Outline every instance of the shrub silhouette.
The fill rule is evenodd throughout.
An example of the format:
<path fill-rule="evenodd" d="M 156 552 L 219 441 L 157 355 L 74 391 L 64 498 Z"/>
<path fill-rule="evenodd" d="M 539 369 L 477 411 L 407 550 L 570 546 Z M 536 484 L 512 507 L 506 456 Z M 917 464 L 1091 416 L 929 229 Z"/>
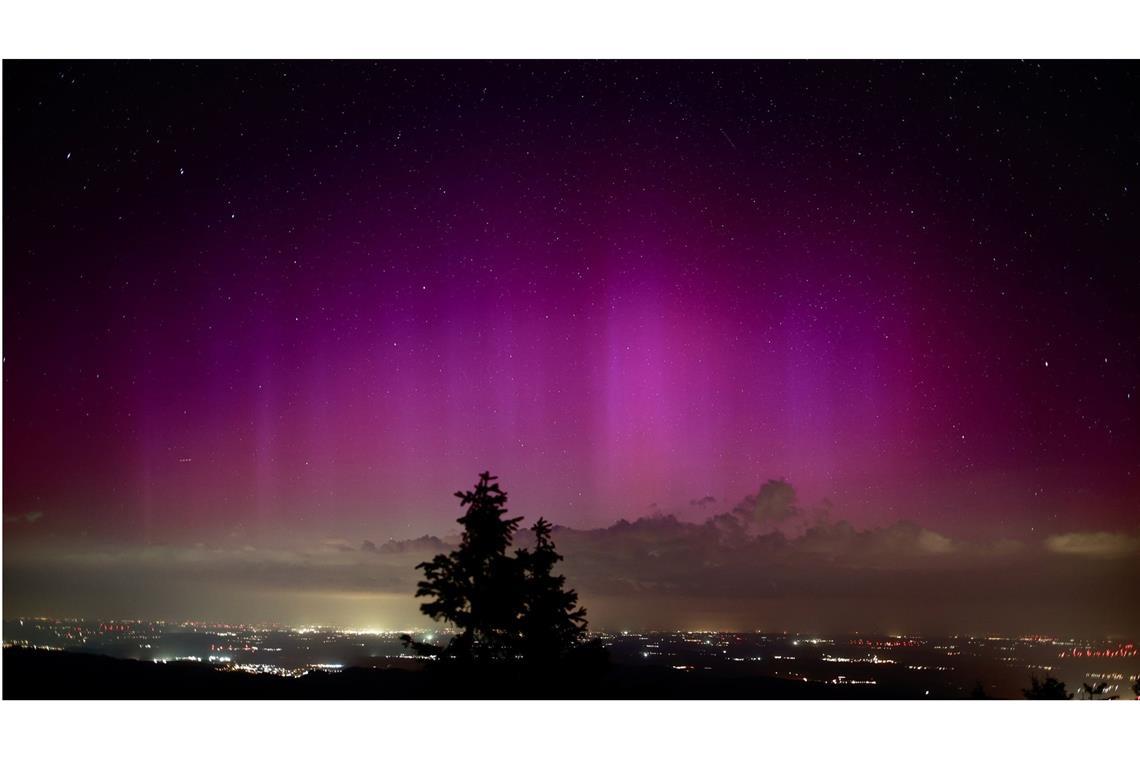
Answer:
<path fill-rule="evenodd" d="M 420 653 L 437 655 L 448 660 L 483 663 L 525 660 L 529 663 L 551 662 L 565 657 L 581 643 L 586 627 L 585 610 L 577 607 L 577 592 L 564 588 L 565 578 L 552 572 L 561 559 L 551 539 L 551 524 L 541 518 L 534 524 L 535 547 L 507 554 L 522 517 L 505 518 L 507 495 L 489 472 L 483 472 L 473 490 L 455 492 L 466 512 L 458 521 L 464 528 L 459 548 L 416 566 L 426 577 L 418 583 L 416 596 L 432 599 L 421 604 L 421 611 L 435 620 L 449 623 L 460 630 L 445 647 L 435 647 L 403 637 L 405 644 Z"/>
<path fill-rule="evenodd" d="M 1031 676 L 1031 688 L 1022 690 L 1026 699 L 1041 700 L 1068 700 L 1073 698 L 1073 694 L 1066 692 L 1065 684 L 1050 676 L 1040 683 L 1035 676 Z"/>
<path fill-rule="evenodd" d="M 1082 687 L 1083 699 L 1089 700 L 1093 700 L 1100 696 L 1103 696 L 1108 686 L 1108 682 L 1092 685 L 1083 682 Z"/>

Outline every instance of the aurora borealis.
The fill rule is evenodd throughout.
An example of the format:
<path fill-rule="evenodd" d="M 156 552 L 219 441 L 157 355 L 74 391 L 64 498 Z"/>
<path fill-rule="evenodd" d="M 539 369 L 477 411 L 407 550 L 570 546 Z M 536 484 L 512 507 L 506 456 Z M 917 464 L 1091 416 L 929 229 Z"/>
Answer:
<path fill-rule="evenodd" d="M 1140 85 L 1135 64 L 1038 62 L 312 62 L 6 62 L 4 76 L 4 475 L 5 611 L 70 613 L 51 556 L 159 555 L 164 551 L 267 551 L 309 544 L 359 554 L 358 546 L 454 532 L 454 492 L 488 467 L 501 477 L 518 512 L 566 526 L 569 547 L 639 517 L 663 546 L 679 538 L 666 516 L 697 525 L 739 503 L 772 477 L 794 484 L 804 519 L 816 512 L 868 536 L 857 556 L 888 557 L 907 541 L 938 557 L 937 584 L 959 572 L 947 556 L 1026 552 L 1015 578 L 1027 578 L 1054 553 L 1092 558 L 1074 572 L 1119 598 L 1135 576 L 1140 480 L 1138 417 Z M 586 597 L 653 564 L 637 556 L 602 567 L 577 559 Z M 674 582 L 684 598 L 750 598 L 752 586 L 697 573 L 705 585 Z M 789 558 L 775 576 L 795 594 L 835 596 Z M 805 522 L 788 539 L 813 557 L 848 557 L 835 541 L 813 540 Z M 343 558 L 321 565 L 320 590 L 342 582 Z M 346 580 L 344 594 L 363 593 L 380 570 Z M 1106 613 L 1105 626 L 1133 626 L 1136 606 L 1123 617 Z M 771 568 L 742 559 L 734 570 L 759 576 Z M 896 563 L 913 571 L 909 548 Z"/>

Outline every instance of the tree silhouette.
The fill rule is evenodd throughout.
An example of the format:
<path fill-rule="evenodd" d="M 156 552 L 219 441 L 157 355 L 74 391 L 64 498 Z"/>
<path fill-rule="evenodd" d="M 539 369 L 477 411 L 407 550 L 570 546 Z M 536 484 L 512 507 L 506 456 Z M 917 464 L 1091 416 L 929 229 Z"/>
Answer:
<path fill-rule="evenodd" d="M 979 699 L 981 700 L 990 699 L 982 683 L 979 679 L 972 690 L 970 695 L 972 699 Z"/>
<path fill-rule="evenodd" d="M 457 520 L 464 528 L 460 546 L 448 554 L 441 554 L 415 567 L 424 571 L 425 579 L 419 582 L 416 595 L 435 598 L 421 605 L 421 610 L 434 620 L 450 622 L 461 631 L 446 647 L 445 653 L 453 658 L 483 660 L 504 657 L 513 647 L 517 629 L 521 576 L 518 566 L 505 554 L 522 517 L 504 518 L 507 496 L 488 472 L 483 472 L 473 490 L 455 492 L 467 512 Z"/>
<path fill-rule="evenodd" d="M 552 525 L 541 517 L 532 527 L 536 546 L 531 550 L 519 550 L 516 555 L 523 568 L 524 599 L 521 629 L 525 657 L 532 663 L 546 662 L 563 657 L 580 643 L 587 626 L 585 609 L 577 607 L 578 595 L 573 589 L 564 589 L 565 576 L 554 574 L 554 567 L 563 558 L 557 552 L 551 539 Z"/>
<path fill-rule="evenodd" d="M 1138 700 L 1140 697 L 1140 678 L 1132 685 L 1132 689 L 1136 695 Z"/>
<path fill-rule="evenodd" d="M 576 591 L 564 589 L 565 577 L 553 574 L 554 566 L 563 558 L 554 550 L 550 524 L 541 518 L 534 524 L 535 548 L 507 554 L 522 517 L 505 518 L 507 495 L 489 472 L 483 472 L 473 490 L 455 493 L 467 511 L 457 520 L 464 528 L 459 548 L 416 566 L 426 577 L 418 583 L 416 596 L 432 598 L 421 604 L 421 611 L 435 620 L 448 622 L 460 630 L 444 648 L 413 642 L 409 636 L 403 637 L 405 644 L 422 654 L 442 655 L 445 659 L 481 662 L 497 662 L 524 659 L 531 663 L 548 662 L 564 657 L 580 643 L 587 624 L 584 609 L 578 608 Z"/>
<path fill-rule="evenodd" d="M 1026 699 L 1039 700 L 1068 700 L 1073 698 L 1073 694 L 1067 692 L 1063 683 L 1051 676 L 1047 677 L 1043 682 L 1039 682 L 1036 676 L 1031 676 L 1031 688 L 1022 690 Z"/>
<path fill-rule="evenodd" d="M 1097 685 L 1091 685 L 1087 683 L 1082 683 L 1082 691 L 1084 695 L 1083 699 L 1089 700 L 1096 699 L 1097 696 L 1103 695 L 1109 684 L 1105 682 Z"/>

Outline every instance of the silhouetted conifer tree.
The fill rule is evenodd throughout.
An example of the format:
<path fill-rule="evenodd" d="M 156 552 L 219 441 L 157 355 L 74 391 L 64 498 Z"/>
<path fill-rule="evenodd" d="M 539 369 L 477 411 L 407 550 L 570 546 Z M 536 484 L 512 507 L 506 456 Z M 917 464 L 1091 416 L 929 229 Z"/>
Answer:
<path fill-rule="evenodd" d="M 533 525 L 534 547 L 507 554 L 522 517 L 505 518 L 507 495 L 488 472 L 483 472 L 473 490 L 455 493 L 467 511 L 457 520 L 464 528 L 459 548 L 417 565 L 426 578 L 418 583 L 416 597 L 432 597 L 420 609 L 434 620 L 448 622 L 460 631 L 444 648 L 417 642 L 403 635 L 404 644 L 422 655 L 440 655 L 449 659 L 484 662 L 525 659 L 529 664 L 552 663 L 579 649 L 587 626 L 586 611 L 578 606 L 577 592 L 565 588 L 565 576 L 554 574 L 554 568 L 561 559 L 551 538 L 551 524 L 541 518 Z M 604 663 L 605 657 L 582 649 L 585 663 Z"/>
<path fill-rule="evenodd" d="M 444 651 L 446 655 L 462 659 L 490 660 L 513 657 L 519 646 L 519 620 L 522 613 L 523 579 L 520 563 L 506 554 L 521 517 L 505 519 L 507 495 L 488 472 L 484 472 L 472 491 L 455 492 L 467 512 L 457 520 L 464 528 L 460 546 L 447 555 L 441 554 L 416 566 L 424 571 L 425 579 L 419 582 L 416 595 L 435 598 L 421 605 L 421 610 L 435 620 L 448 622 L 461 630 Z"/>
<path fill-rule="evenodd" d="M 554 573 L 554 566 L 562 560 L 551 539 L 551 524 L 540 517 L 532 528 L 536 543 L 532 550 L 519 550 L 516 555 L 522 567 L 524 596 L 523 611 L 520 623 L 524 654 L 530 663 L 540 663 L 560 659 L 580 644 L 587 627 L 586 610 L 577 606 L 578 598 L 576 591 L 564 587 L 565 577 Z"/>

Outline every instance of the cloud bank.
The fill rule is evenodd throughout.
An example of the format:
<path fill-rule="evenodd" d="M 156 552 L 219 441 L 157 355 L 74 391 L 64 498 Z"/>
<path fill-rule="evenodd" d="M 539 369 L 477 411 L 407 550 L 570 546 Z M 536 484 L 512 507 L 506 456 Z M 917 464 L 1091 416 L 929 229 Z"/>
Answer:
<path fill-rule="evenodd" d="M 982 633 L 987 631 L 1122 634 L 1139 634 L 1140 535 L 1097 532 L 1055 534 L 1038 541 L 963 541 L 906 521 L 866 530 L 827 516 L 828 509 L 804 510 L 789 483 L 771 481 L 731 509 L 697 521 L 662 514 L 589 531 L 557 526 L 553 536 L 565 560 L 563 572 L 581 594 L 595 628 L 689 627 L 846 629 Z M 211 545 L 130 547 L 12 548 L 5 553 L 5 614 L 109 615 L 93 607 L 99 599 L 119 617 L 182 617 L 181 603 L 203 617 L 312 622 L 324 614 L 331 622 L 409 627 L 427 625 L 413 598 L 417 563 L 452 547 L 445 539 L 427 535 L 413 539 L 381 543 L 324 537 L 304 546 Z M 522 530 L 517 543 L 525 546 L 531 536 Z M 704 498 L 696 503 L 703 509 L 715 503 Z"/>

